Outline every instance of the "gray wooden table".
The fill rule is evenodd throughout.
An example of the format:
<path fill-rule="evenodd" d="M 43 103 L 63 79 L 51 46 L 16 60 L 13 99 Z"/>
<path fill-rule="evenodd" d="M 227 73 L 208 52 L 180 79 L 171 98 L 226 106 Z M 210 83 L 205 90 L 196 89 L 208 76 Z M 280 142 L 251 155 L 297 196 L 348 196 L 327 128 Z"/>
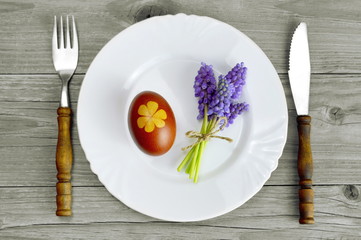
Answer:
<path fill-rule="evenodd" d="M 129 0 L 83 1 L 0 0 L 0 239 L 180 239 L 184 238 L 201 239 L 361 239 L 361 6 L 361 1 L 308 1 L 264 0 L 260 1 L 236 0 L 211 1 L 201 0 L 151 0 L 133 1 Z M 74 147 L 73 186 L 73 217 L 55 217 L 55 187 L 56 179 L 55 156 L 57 137 L 56 111 L 60 92 L 60 81 L 54 70 L 51 57 L 51 42 L 53 15 L 76 15 L 80 40 L 79 66 L 71 83 L 71 101 L 75 114 L 80 86 L 91 61 L 104 44 L 116 34 L 136 22 L 155 15 L 173 14 L 181 12 L 212 17 L 228 23 L 245 33 L 263 49 L 278 71 L 286 94 L 289 111 L 289 132 L 287 142 L 278 167 L 259 193 L 241 207 L 227 214 L 210 220 L 191 223 L 175 223 L 162 221 L 145 216 L 130 209 L 110 195 L 92 172 L 80 146 L 75 118 L 72 135 Z M 287 75 L 289 46 L 292 32 L 300 21 L 305 21 L 308 25 L 312 67 L 310 114 L 313 118 L 312 127 L 312 143 L 314 162 L 315 215 L 316 225 L 298 225 L 297 134 L 295 120 L 296 115 Z"/>

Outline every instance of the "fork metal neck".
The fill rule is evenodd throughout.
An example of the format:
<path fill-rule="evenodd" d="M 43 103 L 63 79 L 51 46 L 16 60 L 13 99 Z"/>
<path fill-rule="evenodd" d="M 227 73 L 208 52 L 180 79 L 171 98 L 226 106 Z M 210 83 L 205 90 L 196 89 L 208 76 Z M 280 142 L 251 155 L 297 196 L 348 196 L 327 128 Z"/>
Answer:
<path fill-rule="evenodd" d="M 62 87 L 60 101 L 60 106 L 63 107 L 69 107 L 69 103 L 68 86 L 68 81 L 62 83 Z"/>
<path fill-rule="evenodd" d="M 62 82 L 62 86 L 60 102 L 60 106 L 63 107 L 69 107 L 69 99 L 68 88 L 68 84 L 72 76 L 74 71 L 63 70 L 58 72 L 60 79 L 61 77 Z"/>

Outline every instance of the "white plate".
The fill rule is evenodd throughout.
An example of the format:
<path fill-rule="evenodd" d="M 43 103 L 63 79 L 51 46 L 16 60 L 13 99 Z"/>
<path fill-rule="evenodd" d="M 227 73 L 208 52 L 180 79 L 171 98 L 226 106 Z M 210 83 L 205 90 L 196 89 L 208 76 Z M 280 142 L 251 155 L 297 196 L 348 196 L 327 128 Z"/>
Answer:
<path fill-rule="evenodd" d="M 110 193 L 132 209 L 155 218 L 172 221 L 195 221 L 209 219 L 226 213 L 240 206 L 258 192 L 276 167 L 286 141 L 288 116 L 284 92 L 278 76 L 272 64 L 263 52 L 253 41 L 233 27 L 212 18 L 179 14 L 151 18 L 131 26 L 114 37 L 99 53 L 91 64 L 81 87 L 78 105 L 78 125 L 81 144 L 94 172 Z M 201 123 L 196 120 L 197 112 L 197 101 L 194 96 L 193 82 L 202 61 L 213 65 L 216 72 L 225 74 L 238 62 L 243 61 L 248 68 L 246 84 L 243 97 L 250 105 L 250 110 L 236 119 L 235 124 L 223 131 L 221 135 L 233 138 L 233 143 L 215 139 L 207 144 L 200 172 L 199 183 L 193 184 L 185 173 L 180 173 L 175 170 L 186 154 L 180 149 L 192 142 L 183 135 L 189 130 L 200 130 Z M 165 155 L 154 157 L 144 154 L 133 141 L 129 131 L 127 119 L 129 106 L 135 95 L 146 90 L 155 91 L 163 96 L 173 109 L 177 123 L 177 134 L 173 147 Z"/>

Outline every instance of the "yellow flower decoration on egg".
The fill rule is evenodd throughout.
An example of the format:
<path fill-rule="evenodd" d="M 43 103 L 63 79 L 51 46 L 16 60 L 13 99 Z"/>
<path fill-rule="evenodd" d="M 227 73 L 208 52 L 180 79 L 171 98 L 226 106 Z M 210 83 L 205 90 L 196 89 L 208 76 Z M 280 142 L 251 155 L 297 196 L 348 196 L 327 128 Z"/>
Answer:
<path fill-rule="evenodd" d="M 158 110 L 158 103 L 153 101 L 148 101 L 146 105 L 143 104 L 139 106 L 138 110 L 138 114 L 142 116 L 137 119 L 137 124 L 139 128 L 144 128 L 145 131 L 149 133 L 153 131 L 155 127 L 162 128 L 166 125 L 164 120 L 168 117 L 167 116 L 166 112 L 162 109 Z"/>

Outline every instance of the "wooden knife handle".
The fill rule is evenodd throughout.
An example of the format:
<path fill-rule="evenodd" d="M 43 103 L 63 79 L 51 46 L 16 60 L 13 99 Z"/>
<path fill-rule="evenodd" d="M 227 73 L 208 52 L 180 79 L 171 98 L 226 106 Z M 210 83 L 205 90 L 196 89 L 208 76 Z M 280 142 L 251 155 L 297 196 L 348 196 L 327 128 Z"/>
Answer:
<path fill-rule="evenodd" d="M 298 159 L 298 174 L 300 179 L 299 183 L 300 187 L 299 194 L 299 209 L 300 215 L 299 224 L 314 224 L 314 203 L 313 205 L 314 193 L 312 187 L 313 162 L 312 157 L 311 146 L 310 141 L 311 117 L 306 115 L 297 117 L 298 129 L 299 140 Z"/>
<path fill-rule="evenodd" d="M 70 108 L 66 107 L 59 107 L 57 110 L 58 118 L 58 139 L 56 153 L 56 165 L 58 173 L 57 176 L 58 181 L 56 185 L 57 193 L 56 199 L 57 207 L 56 216 L 71 216 L 72 212 L 71 208 L 72 198 L 71 191 L 72 193 L 71 179 L 72 157 L 72 150 L 70 130 L 71 124 L 71 116 L 72 112 Z"/>

